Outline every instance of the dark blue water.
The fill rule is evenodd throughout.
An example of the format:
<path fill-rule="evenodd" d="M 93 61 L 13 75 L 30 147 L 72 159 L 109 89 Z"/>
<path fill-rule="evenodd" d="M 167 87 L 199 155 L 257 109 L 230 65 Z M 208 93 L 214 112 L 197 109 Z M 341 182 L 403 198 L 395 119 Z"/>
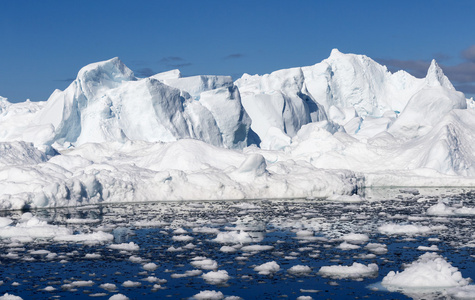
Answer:
<path fill-rule="evenodd" d="M 371 285 L 376 284 L 392 270 L 401 271 L 403 264 L 412 262 L 425 252 L 417 250 L 418 246 L 437 245 L 444 257 L 462 272 L 463 277 L 475 278 L 474 248 L 460 247 L 472 240 L 474 216 L 434 217 L 425 215 L 426 209 L 440 201 L 439 197 L 407 194 L 402 193 L 400 197 L 389 200 L 358 203 L 335 203 L 319 201 L 260 201 L 246 202 L 247 209 L 238 202 L 212 202 L 127 204 L 91 207 L 84 209 L 64 209 L 33 211 L 32 213 L 54 224 L 73 228 L 76 232 L 87 233 L 100 229 L 112 232 L 116 243 L 134 242 L 141 247 L 138 251 L 122 251 L 108 248 L 108 244 L 57 243 L 50 240 L 37 240 L 11 248 L 8 239 L 2 240 L 0 247 L 0 279 L 3 283 L 0 287 L 0 295 L 7 293 L 20 296 L 24 299 L 107 299 L 118 292 L 132 299 L 187 299 L 205 290 L 221 291 L 224 296 L 237 296 L 243 299 L 295 299 L 300 296 L 310 296 L 314 299 L 411 299 L 402 293 L 371 289 Z M 206 226 L 224 232 L 241 228 L 257 238 L 253 244 L 272 245 L 274 249 L 265 251 L 225 253 L 219 250 L 224 245 L 213 241 L 217 234 L 192 232 L 198 228 Z M 203 256 L 218 262 L 218 270 L 226 270 L 231 278 L 220 285 L 207 283 L 201 276 L 174 278 L 172 274 L 182 274 L 195 268 L 189 264 L 193 258 Z M 350 265 L 354 262 L 366 264 L 375 263 L 379 266 L 378 274 L 370 278 L 346 279 L 324 278 L 317 273 L 321 266 Z M 342 242 L 341 235 L 353 232 L 368 234 L 371 243 L 386 244 L 388 252 L 369 259 L 360 256 L 371 253 L 363 247 L 353 250 L 342 250 L 336 247 Z M 388 236 L 378 232 L 377 227 L 388 223 L 414 224 L 428 226 L 446 225 L 447 230 L 411 236 L 399 235 Z M 467 191 L 445 197 L 446 201 L 467 207 L 475 207 L 474 193 Z M 253 267 L 270 261 L 278 262 L 281 269 L 272 276 L 259 275 Z M 314 230 L 318 240 L 307 241 L 296 238 L 296 231 L 310 227 Z M 286 270 L 296 265 L 310 266 L 312 272 L 302 276 L 291 275 Z M 172 240 L 176 228 L 183 228 L 193 240 L 185 242 Z M 100 222 L 91 224 L 70 224 L 67 219 L 98 219 Z M 176 252 L 167 251 L 171 247 L 182 247 L 191 242 L 195 248 Z M 58 255 L 51 258 L 29 252 L 42 249 Z M 151 276 L 161 279 L 160 288 L 154 288 L 154 284 L 142 279 Z M 152 262 L 159 266 L 155 271 L 145 271 L 142 266 L 147 262 Z M 70 287 L 70 284 L 79 281 L 93 281 L 87 286 Z M 116 284 L 116 290 L 109 291 L 99 286 L 105 283 Z M 128 280 L 141 283 L 136 287 L 123 287 L 123 283 Z M 5 212 L 3 216 L 18 217 L 21 212 Z M 141 263 L 129 261 L 132 255 L 144 259 Z M 95 259 L 85 259 L 87 253 L 101 255 Z M 52 291 L 43 291 L 46 286 L 54 287 Z M 437 237 L 439 241 L 427 241 Z M 141 226 L 148 221 L 150 226 Z M 211 270 L 202 270 L 205 274 Z"/>

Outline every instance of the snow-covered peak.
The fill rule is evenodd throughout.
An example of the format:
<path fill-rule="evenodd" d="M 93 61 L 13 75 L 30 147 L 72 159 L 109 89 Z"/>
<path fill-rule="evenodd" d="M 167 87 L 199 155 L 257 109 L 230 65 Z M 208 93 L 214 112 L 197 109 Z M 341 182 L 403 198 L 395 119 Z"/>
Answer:
<path fill-rule="evenodd" d="M 75 82 L 86 95 L 91 95 L 97 93 L 101 89 L 106 89 L 115 88 L 125 81 L 133 81 L 137 80 L 132 70 L 131 70 L 118 58 L 116 57 L 108 60 L 90 64 L 80 69 Z"/>
<path fill-rule="evenodd" d="M 435 59 L 433 59 L 427 73 L 425 80 L 426 84 L 430 86 L 442 86 L 448 89 L 454 90 L 454 88 L 450 81 L 445 75 L 442 69 L 440 68 Z"/>
<path fill-rule="evenodd" d="M 171 70 L 164 72 L 159 73 L 149 77 L 160 81 L 168 79 L 177 79 L 182 77 L 181 73 L 179 69 L 173 69 L 175 70 Z"/>

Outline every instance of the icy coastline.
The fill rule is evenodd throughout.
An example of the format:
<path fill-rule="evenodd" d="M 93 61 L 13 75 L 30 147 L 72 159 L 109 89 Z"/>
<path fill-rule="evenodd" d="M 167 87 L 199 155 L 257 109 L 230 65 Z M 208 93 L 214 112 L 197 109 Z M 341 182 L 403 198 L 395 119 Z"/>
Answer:
<path fill-rule="evenodd" d="M 309 198 L 350 196 L 365 187 L 405 187 L 440 186 L 473 187 L 475 183 L 475 113 L 473 101 L 456 90 L 434 60 L 425 78 L 418 79 L 403 71 L 393 73 L 364 55 L 344 54 L 335 49 L 327 59 L 313 66 L 283 70 L 260 76 L 245 74 L 235 82 L 228 76 L 202 76 L 182 77 L 178 70 L 157 74 L 148 78 L 138 78 L 117 58 L 88 65 L 80 70 L 77 77 L 65 91 L 56 90 L 47 101 L 12 103 L 0 96 L 0 209 L 13 209 L 85 205 L 94 203 L 173 200 L 184 200 L 282 198 Z"/>

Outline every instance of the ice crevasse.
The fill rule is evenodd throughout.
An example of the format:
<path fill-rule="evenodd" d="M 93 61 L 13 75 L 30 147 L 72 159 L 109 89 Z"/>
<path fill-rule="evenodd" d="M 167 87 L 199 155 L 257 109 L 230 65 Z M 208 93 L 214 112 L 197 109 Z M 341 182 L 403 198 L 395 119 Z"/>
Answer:
<path fill-rule="evenodd" d="M 431 63 L 426 78 L 416 78 L 403 71 L 393 73 L 364 55 L 344 54 L 334 49 L 329 58 L 312 66 L 282 70 L 264 75 L 244 75 L 235 81 L 230 76 L 200 76 L 182 77 L 178 69 L 139 79 L 117 58 L 88 65 L 80 70 L 76 79 L 64 91 L 56 90 L 47 101 L 11 103 L 0 96 L 0 208 L 48 207 L 105 202 L 135 201 L 307 197 L 325 197 L 354 194 L 364 186 L 435 186 L 439 185 L 468 186 L 473 185 L 475 174 L 475 115 L 473 101 L 456 91 L 435 60 Z"/>

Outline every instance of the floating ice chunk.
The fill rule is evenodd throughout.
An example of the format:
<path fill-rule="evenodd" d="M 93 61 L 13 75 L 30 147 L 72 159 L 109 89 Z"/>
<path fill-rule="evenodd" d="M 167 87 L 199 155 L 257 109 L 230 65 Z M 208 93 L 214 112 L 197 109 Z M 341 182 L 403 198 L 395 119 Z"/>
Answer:
<path fill-rule="evenodd" d="M 167 280 L 163 279 L 160 279 L 154 276 L 150 276 L 141 280 L 146 281 L 151 283 L 155 283 L 157 282 L 161 284 L 167 283 Z"/>
<path fill-rule="evenodd" d="M 183 245 L 183 249 L 191 250 L 195 248 L 196 248 L 196 244 L 195 246 L 193 243 L 190 243 L 186 244 L 184 247 Z"/>
<path fill-rule="evenodd" d="M 207 227 L 196 227 L 191 230 L 195 233 L 210 234 L 217 234 L 219 233 L 219 229 L 215 228 Z"/>
<path fill-rule="evenodd" d="M 48 286 L 44 288 L 41 290 L 51 292 L 56 290 L 57 289 L 52 286 Z"/>
<path fill-rule="evenodd" d="M 23 300 L 23 298 L 10 294 L 6 293 L 2 296 L 0 296 L 0 300 Z"/>
<path fill-rule="evenodd" d="M 253 242 L 253 239 L 250 234 L 244 231 L 240 230 L 241 231 L 236 231 L 222 232 L 218 233 L 217 237 L 214 239 L 212 241 L 224 244 L 247 244 Z"/>
<path fill-rule="evenodd" d="M 102 221 L 99 219 L 81 219 L 73 218 L 71 219 L 66 219 L 66 223 L 71 224 L 92 224 L 99 223 Z"/>
<path fill-rule="evenodd" d="M 311 273 L 312 269 L 308 266 L 304 265 L 295 265 L 287 270 L 287 272 L 295 276 L 305 276 Z"/>
<path fill-rule="evenodd" d="M 228 246 L 222 246 L 220 249 L 221 252 L 228 253 L 233 253 L 237 251 L 238 250 L 234 247 Z"/>
<path fill-rule="evenodd" d="M 148 263 L 144 265 L 143 264 L 143 269 L 147 270 L 148 271 L 154 271 L 159 267 L 154 263 Z"/>
<path fill-rule="evenodd" d="M 189 271 L 185 271 L 185 273 L 180 274 L 176 273 L 172 274 L 171 275 L 170 277 L 175 279 L 180 278 L 192 277 L 201 275 L 203 272 L 200 270 L 187 270 Z"/>
<path fill-rule="evenodd" d="M 78 281 L 74 281 L 70 283 L 72 286 L 76 287 L 80 287 L 93 286 L 94 284 L 95 283 L 91 280 L 86 281 L 82 280 Z"/>
<path fill-rule="evenodd" d="M 349 243 L 345 241 L 345 242 L 342 243 L 338 246 L 336 247 L 342 250 L 353 250 L 361 248 L 359 247 L 361 246 L 354 245 Z"/>
<path fill-rule="evenodd" d="M 39 219 L 35 217 L 31 217 L 26 220 L 23 219 L 18 223 L 14 226 L 8 226 L 0 227 L 0 237 L 5 238 L 16 238 L 20 237 L 39 238 L 52 238 L 57 236 L 72 235 L 72 230 L 65 227 L 47 224 L 47 222 Z"/>
<path fill-rule="evenodd" d="M 136 282 L 129 280 L 128 280 L 122 283 L 123 288 L 124 287 L 138 287 L 142 285 L 140 282 Z"/>
<path fill-rule="evenodd" d="M 364 234 L 360 234 L 352 233 L 343 236 L 342 239 L 348 243 L 353 244 L 361 244 L 365 243 L 369 241 L 369 239 L 368 235 Z"/>
<path fill-rule="evenodd" d="M 0 217 L 0 227 L 4 227 L 10 225 L 12 223 L 14 223 L 12 222 L 14 221 L 9 218 L 4 217 Z"/>
<path fill-rule="evenodd" d="M 300 296 L 295 299 L 297 300 L 312 300 L 314 299 L 310 296 Z"/>
<path fill-rule="evenodd" d="M 241 249 L 242 251 L 249 252 L 266 251 L 275 249 L 273 248 L 275 247 L 268 245 L 250 245 L 246 246 L 243 246 Z"/>
<path fill-rule="evenodd" d="M 252 203 L 244 202 L 230 206 L 231 207 L 240 209 L 244 210 L 248 210 L 259 209 L 262 207 L 256 205 Z"/>
<path fill-rule="evenodd" d="M 117 250 L 136 251 L 137 251 L 141 248 L 138 245 L 133 242 L 128 242 L 130 243 L 113 244 L 108 246 L 108 248 L 114 249 Z"/>
<path fill-rule="evenodd" d="M 106 283 L 99 285 L 99 287 L 106 290 L 111 292 L 116 290 L 117 288 L 117 286 L 115 284 L 111 283 Z"/>
<path fill-rule="evenodd" d="M 88 253 L 83 257 L 86 259 L 97 259 L 101 258 L 101 254 L 97 253 Z"/>
<path fill-rule="evenodd" d="M 112 296 L 108 299 L 111 300 L 128 300 L 130 299 L 126 296 L 122 294 L 116 294 Z"/>
<path fill-rule="evenodd" d="M 183 242 L 187 242 L 193 240 L 194 238 L 190 236 L 186 235 L 176 235 L 178 236 L 173 236 L 172 239 L 174 241 Z"/>
<path fill-rule="evenodd" d="M 56 236 L 54 238 L 55 241 L 62 242 L 81 242 L 98 243 L 102 243 L 112 241 L 114 237 L 113 235 L 102 231 L 92 233 L 88 234 L 72 234 Z"/>
<path fill-rule="evenodd" d="M 463 278 L 461 273 L 441 256 L 432 252 L 427 252 L 419 257 L 417 261 L 413 262 L 405 267 L 404 271 L 400 272 L 391 271 L 383 278 L 382 283 L 386 288 L 399 288 L 403 289 L 408 288 L 431 288 L 438 289 L 446 287 L 455 287 L 468 285 L 471 279 L 467 278 Z"/>
<path fill-rule="evenodd" d="M 321 267 L 318 273 L 323 276 L 327 277 L 338 278 L 351 278 L 356 279 L 354 278 L 370 277 L 377 276 L 379 268 L 376 264 L 372 263 L 366 266 L 366 265 L 359 263 L 355 262 L 350 266 L 325 266 Z"/>
<path fill-rule="evenodd" d="M 204 290 L 206 291 L 202 291 L 192 297 L 197 300 L 219 300 L 224 299 L 224 297 L 223 293 L 219 291 L 217 292 L 213 290 Z"/>
<path fill-rule="evenodd" d="M 296 232 L 297 237 L 306 237 L 313 236 L 314 234 L 314 232 L 309 230 L 301 230 Z"/>
<path fill-rule="evenodd" d="M 173 233 L 174 234 L 178 235 L 181 234 L 186 234 L 189 232 L 182 228 L 178 228 L 174 230 Z"/>
<path fill-rule="evenodd" d="M 469 286 L 457 287 L 451 288 L 446 291 L 446 294 L 451 297 L 453 297 L 451 299 L 461 300 L 470 299 L 475 299 L 475 286 L 473 285 L 467 285 Z"/>
<path fill-rule="evenodd" d="M 442 216 L 453 215 L 454 213 L 454 209 L 447 206 L 442 202 L 439 202 L 439 203 L 433 206 L 429 207 L 426 213 L 428 215 L 433 215 Z"/>
<path fill-rule="evenodd" d="M 387 247 L 385 244 L 373 243 L 368 243 L 365 247 L 365 248 L 375 254 L 382 255 L 387 253 L 388 252 Z"/>
<path fill-rule="evenodd" d="M 254 266 L 254 271 L 256 271 L 261 275 L 268 275 L 273 274 L 279 271 L 280 270 L 280 266 L 274 261 L 270 261 L 272 262 L 268 262 L 255 267 Z"/>
<path fill-rule="evenodd" d="M 216 270 L 218 267 L 218 265 L 216 261 L 205 257 L 194 257 L 190 263 L 193 267 L 198 268 L 204 270 Z"/>
<path fill-rule="evenodd" d="M 167 247 L 167 251 L 170 252 L 180 252 L 185 250 L 181 247 L 177 247 L 171 246 L 168 249 Z"/>
<path fill-rule="evenodd" d="M 424 246 L 418 246 L 417 250 L 424 251 L 440 251 L 437 245 L 431 245 L 430 247 Z"/>
<path fill-rule="evenodd" d="M 389 235 L 409 235 L 426 234 L 439 231 L 445 230 L 448 228 L 444 225 L 436 226 L 428 226 L 408 224 L 407 225 L 393 224 L 386 224 L 379 227 L 378 230 L 381 233 Z"/>
<path fill-rule="evenodd" d="M 141 263 L 143 260 L 143 258 L 136 256 L 133 255 L 129 257 L 129 261 L 133 262 L 134 263 Z"/>
<path fill-rule="evenodd" d="M 202 275 L 202 277 L 208 284 L 212 284 L 219 285 L 224 283 L 229 280 L 230 276 L 229 276 L 227 271 L 223 270 L 218 270 L 220 271 L 211 271 Z"/>
<path fill-rule="evenodd" d="M 429 208 L 426 213 L 428 215 L 441 216 L 462 215 L 470 216 L 471 215 L 475 215 L 475 208 L 464 207 L 456 208 L 450 207 L 446 205 L 442 202 L 439 202 L 439 203 Z"/>

